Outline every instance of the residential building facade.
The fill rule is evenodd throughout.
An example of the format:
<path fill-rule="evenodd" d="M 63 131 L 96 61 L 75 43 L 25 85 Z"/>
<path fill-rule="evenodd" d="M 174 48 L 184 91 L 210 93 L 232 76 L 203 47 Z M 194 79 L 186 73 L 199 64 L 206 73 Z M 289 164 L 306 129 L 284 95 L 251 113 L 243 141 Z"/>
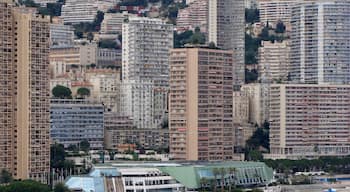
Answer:
<path fill-rule="evenodd" d="M 106 69 L 91 69 L 85 71 L 85 76 L 86 80 L 90 82 L 92 86 L 91 94 L 91 98 L 95 100 L 99 101 L 103 103 L 105 107 L 105 111 L 119 112 L 121 111 L 120 102 L 120 93 L 121 83 L 120 74 L 120 70 Z"/>
<path fill-rule="evenodd" d="M 15 179 L 31 179 L 45 183 L 49 183 L 50 160 L 49 121 L 49 40 L 49 18 L 42 16 L 36 15 L 33 9 L 16 7 L 12 1 L 0 0 L 0 63 L 1 68 L 0 73 L 1 80 L 0 91 L 1 98 L 0 103 L 0 169 L 4 169 L 10 172 Z"/>
<path fill-rule="evenodd" d="M 309 83 L 321 83 L 344 84 L 350 83 L 350 46 L 349 48 L 350 40 L 350 23 L 348 19 L 350 16 L 350 1 L 325 0 L 323 1 L 307 1 L 298 3 L 293 7 L 292 12 L 291 55 L 291 78 L 294 82 Z"/>
<path fill-rule="evenodd" d="M 266 83 L 257 83 L 255 84 L 246 84 L 242 86 L 241 90 L 241 94 L 248 98 L 249 102 L 249 123 L 256 124 L 261 127 L 263 123 L 269 119 L 269 88 L 270 84 Z"/>
<path fill-rule="evenodd" d="M 170 147 L 170 152 L 176 160 L 228 160 L 233 158 L 234 138 L 234 133 L 232 113 L 232 106 L 233 76 L 232 72 L 233 60 L 233 50 L 221 50 L 201 48 L 185 48 L 183 49 L 173 49 L 170 56 L 170 86 L 169 109 Z"/>
<path fill-rule="evenodd" d="M 284 24 L 289 25 L 291 21 L 292 9 L 292 8 L 295 4 L 298 1 L 290 0 L 258 0 L 258 7 L 260 15 L 260 22 L 272 24 L 277 24 L 281 20 Z"/>
<path fill-rule="evenodd" d="M 349 136 L 350 128 L 350 85 L 327 85 L 305 84 L 273 84 L 270 89 L 270 105 L 269 109 L 270 113 L 270 153 L 269 158 L 286 158 L 290 159 L 311 158 L 316 158 L 322 156 L 345 156 L 350 154 L 350 140 Z"/>
<path fill-rule="evenodd" d="M 124 13 L 105 13 L 103 22 L 101 24 L 101 33 L 108 34 L 122 34 L 122 25 L 124 21 L 124 20 L 128 19 L 128 15 L 129 16 L 127 12 L 122 12 Z"/>
<path fill-rule="evenodd" d="M 258 50 L 258 69 L 259 79 L 263 82 L 270 82 L 287 81 L 289 77 L 290 69 L 290 45 L 288 41 L 278 42 L 271 43 L 270 41 L 261 41 L 262 46 Z"/>
<path fill-rule="evenodd" d="M 62 7 L 61 16 L 62 20 L 63 18 L 64 24 L 77 24 L 89 22 L 92 23 L 97 15 L 98 7 L 95 1 L 93 0 L 67 0 L 63 6 Z"/>
<path fill-rule="evenodd" d="M 188 30 L 192 30 L 194 31 L 196 27 L 199 27 L 201 31 L 202 32 L 206 33 L 207 31 L 208 25 L 207 27 L 208 19 L 208 0 L 197 0 L 187 5 L 189 6 L 183 9 L 180 9 L 178 14 L 177 21 L 176 30 L 182 32 Z"/>
<path fill-rule="evenodd" d="M 131 17 L 123 26 L 122 74 L 124 102 L 124 108 L 123 112 L 134 120 L 134 124 L 139 128 L 157 128 L 166 114 L 167 108 L 167 99 L 169 83 L 169 52 L 173 45 L 173 26 L 159 19 L 155 19 L 136 17 Z"/>
<path fill-rule="evenodd" d="M 73 46 L 74 38 L 74 30 L 72 26 L 70 25 L 66 25 L 59 23 L 53 23 L 51 24 L 50 25 L 50 47 L 64 47 L 69 46 L 69 47 Z"/>
<path fill-rule="evenodd" d="M 166 149 L 169 145 L 169 131 L 167 128 L 153 129 L 140 129 L 136 128 L 133 124 L 133 120 L 126 116 L 120 116 L 120 113 L 106 113 L 104 121 L 105 129 L 105 143 L 106 149 L 116 150 L 123 151 L 122 148 L 127 144 L 132 144 L 136 145 L 137 144 L 141 146 L 146 149 Z"/>
<path fill-rule="evenodd" d="M 50 123 L 51 131 L 50 129 L 51 138 L 52 142 L 56 142 L 64 145 L 65 148 L 67 148 L 71 145 L 79 146 L 80 142 L 85 140 L 89 142 L 90 148 L 95 150 L 99 150 L 103 149 L 104 135 L 104 105 L 100 102 L 90 101 L 86 99 L 52 99 L 50 106 Z"/>
<path fill-rule="evenodd" d="M 245 13 L 244 0 L 209 0 L 209 11 L 208 36 L 209 42 L 213 42 L 218 47 L 224 49 L 230 50 L 234 50 L 234 56 L 233 54 L 234 64 L 233 69 L 234 77 L 234 81 L 235 91 L 239 91 L 241 85 L 243 85 L 245 81 L 244 73 L 245 67 L 245 58 L 244 54 L 245 44 L 244 46 L 245 38 Z"/>

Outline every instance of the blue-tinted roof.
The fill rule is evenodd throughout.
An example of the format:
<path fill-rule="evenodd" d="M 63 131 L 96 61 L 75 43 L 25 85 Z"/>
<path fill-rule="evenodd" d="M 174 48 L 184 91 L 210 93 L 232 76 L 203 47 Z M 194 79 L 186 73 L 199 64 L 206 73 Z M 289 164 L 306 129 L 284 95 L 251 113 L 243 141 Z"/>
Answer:
<path fill-rule="evenodd" d="M 82 189 L 83 191 L 84 192 L 104 192 L 104 185 L 103 178 L 101 177 L 88 177 L 76 176 L 72 176 L 74 177 L 70 177 L 65 184 L 69 189 Z"/>
<path fill-rule="evenodd" d="M 94 177 L 99 177 L 103 176 L 112 177 L 120 176 L 121 175 L 117 170 L 117 169 L 112 167 L 110 168 L 95 168 L 90 172 L 89 176 Z"/>

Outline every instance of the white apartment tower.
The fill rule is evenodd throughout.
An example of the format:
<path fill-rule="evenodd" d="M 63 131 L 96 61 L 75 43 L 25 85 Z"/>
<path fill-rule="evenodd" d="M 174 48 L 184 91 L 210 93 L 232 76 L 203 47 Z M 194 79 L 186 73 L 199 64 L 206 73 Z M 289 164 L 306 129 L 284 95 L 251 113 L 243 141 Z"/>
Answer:
<path fill-rule="evenodd" d="M 244 56 L 245 21 L 245 4 L 244 0 L 209 0 L 209 22 L 208 24 L 209 42 L 214 42 L 216 46 L 222 49 L 231 49 L 235 51 L 233 57 L 235 66 L 233 67 L 234 73 L 234 78 L 235 90 L 239 90 L 240 85 L 244 84 L 244 63 L 245 65 Z"/>
<path fill-rule="evenodd" d="M 139 17 L 131 17 L 123 25 L 123 29 L 122 33 L 123 39 L 122 62 L 123 100 L 123 111 L 134 120 L 134 125 L 140 128 L 155 128 L 159 125 L 167 110 L 167 98 L 169 83 L 169 56 L 170 50 L 173 46 L 173 26 L 159 19 L 154 19 Z"/>
<path fill-rule="evenodd" d="M 305 83 L 327 83 L 346 84 L 350 83 L 350 20 L 350 1 L 344 0 L 321 0 L 319 1 L 298 3 L 292 10 L 292 32 L 291 37 L 292 41 L 291 54 L 291 77 L 293 81 Z"/>

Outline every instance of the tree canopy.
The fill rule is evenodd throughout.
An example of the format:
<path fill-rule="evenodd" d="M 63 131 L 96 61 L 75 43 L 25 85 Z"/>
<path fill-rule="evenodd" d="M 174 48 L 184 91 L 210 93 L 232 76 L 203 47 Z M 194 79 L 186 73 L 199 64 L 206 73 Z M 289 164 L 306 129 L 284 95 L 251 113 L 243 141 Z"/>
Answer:
<path fill-rule="evenodd" d="M 12 176 L 10 172 L 4 169 L 2 169 L 0 173 L 0 184 L 9 183 L 13 180 Z"/>
<path fill-rule="evenodd" d="M 72 94 L 71 90 L 67 87 L 60 85 L 58 85 L 54 87 L 52 91 L 53 96 L 57 98 L 62 98 L 60 99 L 67 98 L 65 99 L 69 98 L 72 98 Z"/>
<path fill-rule="evenodd" d="M 258 22 L 260 21 L 259 10 L 257 9 L 250 9 L 246 8 L 245 11 L 245 19 L 246 23 L 253 23 Z"/>
<path fill-rule="evenodd" d="M 3 192 L 52 192 L 49 186 L 48 186 L 32 180 L 24 180 L 22 181 L 16 181 L 12 182 L 8 185 L 5 185 L 1 186 L 0 184 L 0 191 Z"/>
<path fill-rule="evenodd" d="M 80 144 L 80 149 L 86 152 L 90 150 L 90 144 L 88 140 L 85 139 L 81 141 Z"/>
<path fill-rule="evenodd" d="M 275 32 L 278 33 L 284 33 L 286 29 L 286 27 L 282 21 L 279 21 L 276 25 L 276 27 Z"/>
<path fill-rule="evenodd" d="M 84 97 L 90 96 L 90 90 L 88 88 L 82 87 L 77 90 L 77 94 L 81 97 L 86 98 Z"/>
<path fill-rule="evenodd" d="M 184 47 L 185 44 L 204 44 L 205 42 L 205 35 L 202 33 L 201 32 L 199 28 L 197 27 L 194 33 L 192 30 L 188 30 L 181 33 L 174 32 L 174 47 L 177 48 Z"/>
<path fill-rule="evenodd" d="M 69 187 L 66 187 L 63 183 L 60 183 L 56 184 L 54 188 L 54 192 L 69 192 L 71 191 L 67 188 Z"/>

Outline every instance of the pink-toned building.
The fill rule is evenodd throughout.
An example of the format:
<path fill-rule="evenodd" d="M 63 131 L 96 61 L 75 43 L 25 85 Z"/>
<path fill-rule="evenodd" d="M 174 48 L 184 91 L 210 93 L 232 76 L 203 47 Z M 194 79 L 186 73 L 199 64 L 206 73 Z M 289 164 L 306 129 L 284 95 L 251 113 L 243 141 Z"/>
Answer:
<path fill-rule="evenodd" d="M 269 109 L 270 117 L 270 154 L 265 157 L 277 159 L 280 158 L 294 159 L 309 158 L 316 158 L 320 156 L 345 156 L 350 154 L 350 85 L 328 85 L 306 84 L 275 84 L 270 86 L 270 105 Z"/>
<path fill-rule="evenodd" d="M 192 2 L 186 8 L 179 10 L 177 21 L 177 28 L 176 26 L 177 31 L 182 32 L 188 30 L 193 30 L 197 27 L 201 28 L 201 32 L 207 32 L 208 11 L 208 0 L 196 0 Z"/>
<path fill-rule="evenodd" d="M 170 152 L 176 160 L 229 160 L 233 158 L 234 140 L 234 133 L 232 113 L 233 71 L 233 51 L 202 48 L 185 48 L 181 49 L 172 49 L 170 56 L 170 86 L 169 109 L 170 147 Z"/>

